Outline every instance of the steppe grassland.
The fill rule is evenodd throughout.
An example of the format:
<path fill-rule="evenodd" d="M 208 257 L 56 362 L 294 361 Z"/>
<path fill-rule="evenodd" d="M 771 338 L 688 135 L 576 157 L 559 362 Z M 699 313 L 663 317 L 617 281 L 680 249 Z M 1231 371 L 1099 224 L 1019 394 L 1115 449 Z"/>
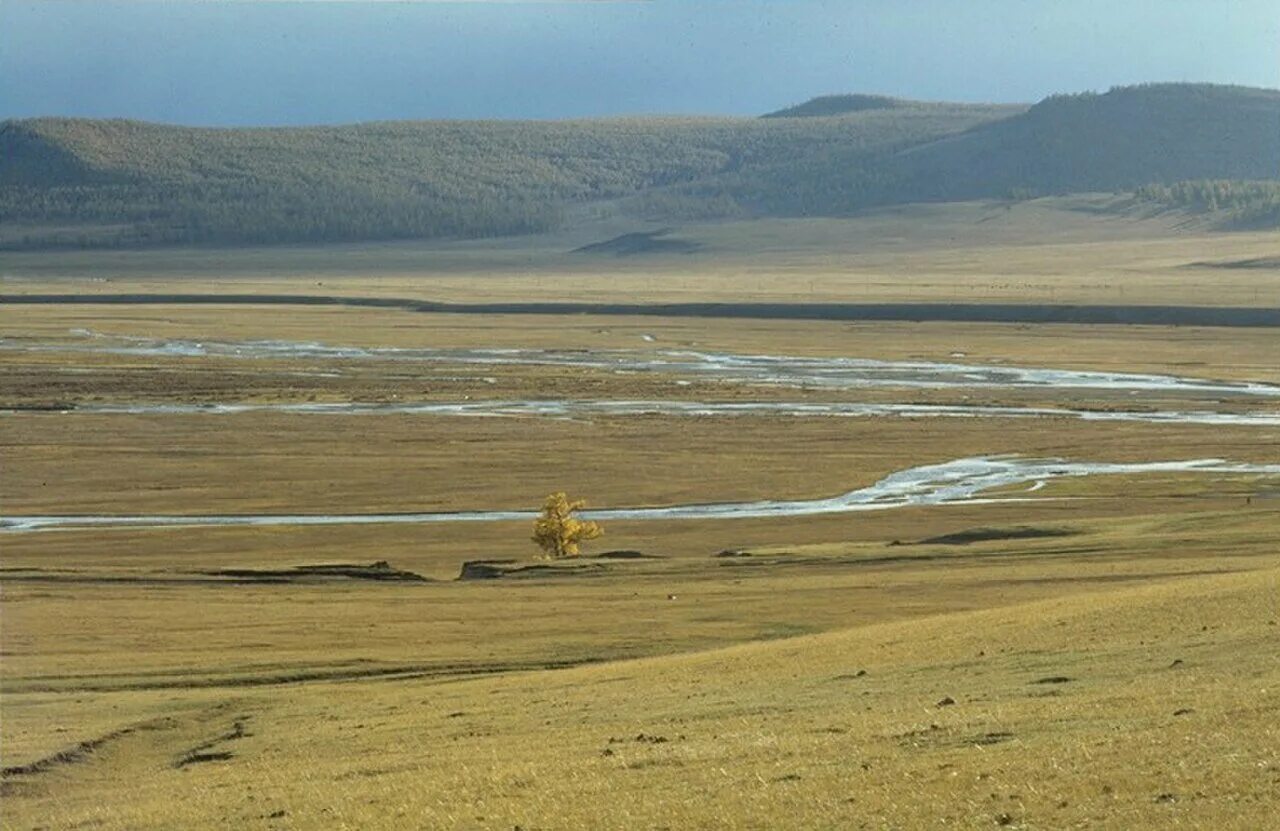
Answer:
<path fill-rule="evenodd" d="M 637 302 L 717 301 L 1102 303 L 1265 306 L 1280 293 L 1280 268 L 1220 268 L 1220 264 L 1276 257 L 1274 234 L 1261 232 L 1220 233 L 1181 212 L 1116 215 L 1107 208 L 1112 196 L 1076 196 L 1007 203 L 982 202 L 908 206 L 871 212 L 845 219 L 772 219 L 679 226 L 671 234 L 701 246 L 692 255 L 586 256 L 573 249 L 635 228 L 637 222 L 609 212 L 577 218 L 562 233 L 495 240 L 231 249 L 176 249 L 106 252 L 6 253 L 2 287 L 5 293 L 43 292 L 214 291 L 229 293 L 290 293 L 408 297 L 459 302 L 555 300 Z"/>
<path fill-rule="evenodd" d="M 173 827 L 422 828 L 843 827 L 898 828 L 963 827 L 1268 827 L 1280 772 L 1275 716 L 1279 675 L 1274 653 L 1277 571 L 1272 569 L 1065 597 L 700 653 L 446 683 L 412 680 L 176 693 L 77 695 L 87 708 L 143 719 L 85 763 L 9 787 L 7 821 L 13 827 L 89 824 L 103 828 Z M 210 760 L 182 764 L 202 752 Z"/>
<path fill-rule="evenodd" d="M 809 827 L 1267 827 L 1280 783 L 1276 642 L 1279 507 L 1274 479 L 1180 475 L 1053 481 L 1030 503 L 919 508 L 807 519 L 613 523 L 598 548 L 636 548 L 668 559 L 604 563 L 601 569 L 486 584 L 448 582 L 464 559 L 530 556 L 524 524 L 248 529 L 65 531 L 3 537 L 4 766 L 23 766 L 73 751 L 36 773 L 6 775 L 4 827 L 590 828 Z M 1279 430 L 1038 420 L 593 419 L 589 422 L 403 417 L 99 416 L 38 413 L 3 417 L 5 512 L 305 512 L 532 506 L 549 489 L 566 486 L 602 506 L 833 495 L 911 465 L 995 451 L 1117 461 L 1204 457 L 1280 462 Z M 358 345 L 721 350 L 766 353 L 967 360 L 1276 381 L 1275 334 L 1266 330 L 439 316 L 353 310 L 65 306 L 4 309 L 5 336 L 66 341 L 70 328 L 146 337 L 306 340 Z M 990 242 L 964 266 L 956 253 L 885 253 L 886 290 L 861 289 L 842 258 L 825 279 L 840 299 L 948 299 L 939 286 L 970 268 L 977 298 L 996 299 L 1022 264 L 1052 272 L 1058 303 L 1072 297 L 1131 302 L 1215 302 L 1273 284 L 1275 270 L 1186 268 L 1186 262 L 1274 254 L 1255 236 L 1159 237 L 1147 241 L 1065 242 L 1031 251 Z M 5 389 L 40 396 L 29 384 L 46 368 L 95 369 L 91 382 L 58 388 L 74 400 L 298 400 L 401 393 L 426 399 L 473 395 L 737 396 L 741 391 L 592 372 L 497 371 L 497 383 L 433 381 L 432 374 L 355 367 L 350 388 L 282 380 L 301 363 L 4 354 Z M 595 296 L 686 297 L 683 280 L 729 297 L 730 272 L 692 260 L 662 264 L 651 292 L 641 266 L 601 263 L 558 277 L 494 278 L 490 296 Z M 398 586 L 365 582 L 228 585 L 200 572 L 380 559 L 442 581 Z M 167 253 L 171 276 L 90 284 L 75 276 L 7 281 L 4 291 L 193 290 L 180 254 Z M 342 279 L 339 291 L 435 297 L 464 285 L 458 275 Z M 1150 398 L 999 391 L 968 394 L 987 402 L 1151 406 Z M 281 274 L 242 277 L 256 291 L 330 291 L 290 271 L 306 254 L 280 254 Z M 1066 531 L 1062 537 L 915 544 L 969 528 Z M 917 296 L 888 283 L 895 269 L 937 281 Z M 761 294 L 780 293 L 790 277 L 760 268 Z M 1023 300 L 1046 299 L 1030 277 L 1019 277 Z M 393 246 L 354 257 L 413 257 Z M 746 548 L 751 557 L 713 558 L 721 548 Z M 155 369 L 179 380 L 157 393 Z M 105 739 L 77 756 L 77 743 Z"/>

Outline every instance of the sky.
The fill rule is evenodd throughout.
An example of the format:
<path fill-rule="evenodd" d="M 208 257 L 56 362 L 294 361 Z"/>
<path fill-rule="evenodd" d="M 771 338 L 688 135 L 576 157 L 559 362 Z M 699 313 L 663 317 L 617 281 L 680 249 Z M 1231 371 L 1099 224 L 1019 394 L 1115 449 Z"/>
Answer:
<path fill-rule="evenodd" d="M 825 93 L 864 92 L 930 100 L 1032 102 L 1056 92 L 1076 92 L 1146 81 L 1204 81 L 1280 88 L 1280 2 L 1276 0 L 703 0 L 586 0 L 485 2 L 266 2 L 262 0 L 0 0 L 0 118 L 52 115 L 130 118 L 195 125 L 285 125 L 428 118 L 549 118 L 651 114 L 760 114 Z"/>

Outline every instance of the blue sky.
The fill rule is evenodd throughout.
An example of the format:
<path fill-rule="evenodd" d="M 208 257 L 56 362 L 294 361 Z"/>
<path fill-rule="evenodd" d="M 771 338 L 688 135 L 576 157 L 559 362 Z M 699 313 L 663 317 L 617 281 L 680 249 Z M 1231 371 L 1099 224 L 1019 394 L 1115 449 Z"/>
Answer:
<path fill-rule="evenodd" d="M 1275 0 L 782 0 L 637 0 L 633 2 L 213 2 L 209 0 L 0 0 L 0 118 L 45 115 L 115 116 L 200 125 L 302 124 L 409 118 L 536 118 L 659 113 L 758 114 L 826 92 L 874 92 L 915 98 L 972 101 L 1034 101 L 1054 92 L 1070 92 L 1144 81 L 1210 81 L 1280 88 L 1280 3 Z"/>

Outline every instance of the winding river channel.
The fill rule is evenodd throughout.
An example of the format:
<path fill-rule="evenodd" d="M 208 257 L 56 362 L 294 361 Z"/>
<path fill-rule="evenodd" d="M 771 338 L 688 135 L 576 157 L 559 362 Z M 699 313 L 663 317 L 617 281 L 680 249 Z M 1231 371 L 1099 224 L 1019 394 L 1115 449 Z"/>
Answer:
<path fill-rule="evenodd" d="M 654 373 L 690 378 L 764 385 L 835 389 L 884 388 L 995 388 L 1088 389 L 1143 393 L 1280 398 L 1280 385 L 1153 374 L 1061 369 L 953 362 L 893 361 L 856 358 L 735 354 L 680 350 L 596 350 L 368 348 L 285 341 L 227 341 L 164 340 L 100 335 L 78 329 L 73 340 L 61 343 L 34 343 L 0 337 L 0 351 L 71 352 L 148 356 L 214 357 L 331 361 L 404 361 L 452 365 L 526 365 L 605 369 L 620 373 Z"/>
<path fill-rule="evenodd" d="M 296 360 L 321 363 L 329 375 L 353 371 L 348 362 L 404 361 L 445 366 L 529 365 L 607 370 L 621 374 L 660 374 L 683 380 L 833 390 L 879 388 L 1096 390 L 1138 396 L 1175 396 L 1212 403 L 1280 400 L 1280 385 L 1164 375 L 939 362 L 732 354 L 679 350 L 588 350 L 362 348 L 298 342 L 162 340 L 109 336 L 79 330 L 61 344 L 0 338 L 0 352 L 53 352 L 182 357 Z M 68 405 L 58 412 L 99 414 L 214 415 L 260 412 L 320 415 L 409 415 L 571 418 L 598 416 L 729 416 L 778 415 L 805 417 L 1073 418 L 1078 420 L 1267 427 L 1280 426 L 1280 410 L 1226 411 L 1195 406 L 1176 409 L 1102 409 L 919 403 L 648 400 L 468 400 L 447 402 L 217 403 L 89 403 Z M 597 509 L 584 514 L 599 520 L 731 519 L 843 513 L 926 505 L 965 504 L 1036 500 L 1030 493 L 1052 480 L 1066 477 L 1184 473 L 1280 476 L 1280 464 L 1251 464 L 1209 459 L 1120 464 L 985 455 L 897 471 L 868 486 L 827 498 Z M 529 520 L 534 511 L 475 510 L 455 512 L 352 514 L 118 515 L 0 516 L 0 532 L 14 533 L 83 528 L 376 524 Z M 1029 483 L 1022 493 L 984 493 Z M 12 416 L 32 410 L 14 407 L 0 412 Z"/>
<path fill-rule="evenodd" d="M 600 369 L 623 375 L 662 374 L 687 385 L 695 381 L 814 390 L 901 389 L 1038 389 L 1053 393 L 1090 390 L 1140 396 L 1200 399 L 1210 402 L 1280 401 L 1280 386 L 1257 382 L 1237 382 L 1168 375 L 921 361 L 888 361 L 853 358 L 731 354 L 691 351 L 369 348 L 286 341 L 224 341 L 162 340 L 102 335 L 80 329 L 63 343 L 36 343 L 0 338 L 0 351 L 88 353 L 199 358 L 283 359 L 319 362 L 327 371 L 289 373 L 341 376 L 349 362 L 392 361 L 449 366 L 541 366 Z M 406 415 L 570 418 L 653 415 L 675 417 L 764 415 L 810 417 L 1068 418 L 1092 421 L 1280 427 L 1280 411 L 1231 411 L 1208 407 L 1170 409 L 1109 407 L 1093 408 L 865 402 L 644 400 L 496 400 L 428 402 L 333 402 L 165 403 L 139 402 L 78 403 L 52 408 L 61 412 L 154 415 L 228 415 L 251 412 L 324 415 Z M 31 409 L 0 409 L 10 415 Z"/>
<path fill-rule="evenodd" d="M 584 511 L 583 517 L 600 520 L 670 520 L 784 517 L 882 510 L 922 505 L 981 504 L 1038 500 L 1028 495 L 982 496 L 991 490 L 1030 483 L 1027 495 L 1053 479 L 1102 475 L 1195 474 L 1280 476 L 1280 464 L 1250 464 L 1208 459 L 1144 463 L 1094 463 L 1003 456 L 962 458 L 938 464 L 915 467 L 891 473 L 873 484 L 835 496 L 817 499 L 711 503 L 655 507 L 608 508 Z M 535 511 L 477 510 L 454 512 L 359 514 L 109 515 L 0 516 L 0 532 L 17 533 L 62 529 L 230 526 L 288 526 L 457 522 L 488 522 L 529 520 L 537 516 Z"/>
<path fill-rule="evenodd" d="M 84 404 L 57 410 L 84 414 L 187 415 L 228 415 L 253 412 L 324 415 L 408 415 L 571 418 L 650 415 L 674 417 L 769 415 L 803 417 L 1007 418 L 1068 418 L 1089 421 L 1116 421 L 1145 423 L 1235 426 L 1280 426 L 1280 412 L 1235 413 L 1203 410 L 1093 410 L 1066 408 L 907 404 L 846 402 L 706 402 L 671 400 L 494 400 L 488 401 L 395 403 L 247 403 L 225 404 Z M 1 415 L 13 415 L 28 410 L 0 409 Z"/>

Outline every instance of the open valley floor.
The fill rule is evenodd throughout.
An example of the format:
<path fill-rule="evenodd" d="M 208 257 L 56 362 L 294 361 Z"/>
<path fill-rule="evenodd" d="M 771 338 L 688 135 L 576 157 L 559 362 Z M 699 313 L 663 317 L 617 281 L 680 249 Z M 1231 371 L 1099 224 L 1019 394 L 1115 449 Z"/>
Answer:
<path fill-rule="evenodd" d="M 1260 326 L 784 319 L 571 314 L 456 314 L 373 307 L 61 302 L 0 304 L 0 566 L 4 828 L 294 828 L 1268 828 L 1280 805 L 1280 329 Z M 619 261 L 563 253 L 579 239 L 329 249 L 18 254 L 6 260 L 0 295 L 343 293 L 439 301 L 1060 303 L 1272 307 L 1280 289 L 1274 235 L 1183 229 L 1167 217 L 1102 217 L 1047 199 L 1025 205 L 910 208 L 846 220 L 707 224 L 680 230 L 700 251 Z M 581 496 L 605 533 L 575 559 L 538 562 L 529 528 L 546 494 Z"/>

